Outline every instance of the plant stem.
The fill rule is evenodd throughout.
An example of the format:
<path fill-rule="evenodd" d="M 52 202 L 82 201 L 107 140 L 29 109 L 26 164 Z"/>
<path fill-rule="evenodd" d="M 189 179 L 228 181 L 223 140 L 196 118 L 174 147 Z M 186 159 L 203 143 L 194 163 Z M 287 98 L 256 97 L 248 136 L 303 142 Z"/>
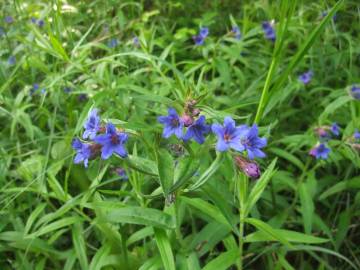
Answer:
<path fill-rule="evenodd" d="M 239 210 L 239 256 L 238 269 L 241 270 L 243 269 L 243 254 L 244 234 L 244 223 L 246 212 L 245 206 L 246 202 L 248 185 L 248 178 L 244 175 L 240 174 L 238 178 L 239 184 L 237 188 L 238 190 Z"/>
<path fill-rule="evenodd" d="M 243 212 L 241 208 L 240 209 L 240 213 L 239 236 L 239 265 L 238 269 L 241 270 L 243 269 L 243 248 L 244 224 Z"/>

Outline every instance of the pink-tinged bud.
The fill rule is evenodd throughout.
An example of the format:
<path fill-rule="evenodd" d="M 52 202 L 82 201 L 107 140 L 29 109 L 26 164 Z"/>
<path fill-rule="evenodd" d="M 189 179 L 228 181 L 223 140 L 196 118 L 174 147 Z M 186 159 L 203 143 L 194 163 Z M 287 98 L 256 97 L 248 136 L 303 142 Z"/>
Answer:
<path fill-rule="evenodd" d="M 195 117 L 199 116 L 201 111 L 199 109 L 195 108 L 194 110 L 193 108 L 192 115 L 194 117 Z"/>
<path fill-rule="evenodd" d="M 190 116 L 186 114 L 185 114 L 181 116 L 181 120 L 185 127 L 187 127 L 193 124 L 193 118 Z"/>
<path fill-rule="evenodd" d="M 352 148 L 357 151 L 360 152 L 360 144 L 353 143 L 355 144 L 351 144 Z"/>
<path fill-rule="evenodd" d="M 251 161 L 241 156 L 237 156 L 233 159 L 235 160 L 235 164 L 239 167 L 242 172 L 243 172 L 248 176 L 253 179 L 257 179 L 259 178 L 261 174 L 259 166 L 256 162 Z"/>
<path fill-rule="evenodd" d="M 319 128 L 315 128 L 315 134 L 320 137 L 323 138 L 328 137 L 328 134 L 326 130 L 322 127 L 317 127 Z"/>

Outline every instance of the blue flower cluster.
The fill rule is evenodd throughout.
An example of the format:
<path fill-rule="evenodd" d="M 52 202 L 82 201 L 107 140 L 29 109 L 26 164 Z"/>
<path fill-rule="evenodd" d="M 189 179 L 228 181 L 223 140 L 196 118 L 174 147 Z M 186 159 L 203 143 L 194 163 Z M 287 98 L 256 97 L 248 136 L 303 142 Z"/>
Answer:
<path fill-rule="evenodd" d="M 331 139 L 335 137 L 339 137 L 341 130 L 340 131 L 340 126 L 335 122 L 330 126 L 323 126 L 315 128 L 315 133 L 318 137 L 319 138 L 319 142 L 309 151 L 309 154 L 317 159 L 327 159 L 329 154 L 332 150 L 327 146 L 327 142 Z"/>
<path fill-rule="evenodd" d="M 205 27 L 201 27 L 203 28 L 200 28 L 199 34 L 194 36 L 193 35 L 193 39 L 196 45 L 202 45 L 204 43 L 205 39 L 209 34 L 209 28 Z"/>
<path fill-rule="evenodd" d="M 356 85 L 352 85 L 350 91 L 350 95 L 355 99 L 360 100 L 360 87 Z"/>
<path fill-rule="evenodd" d="M 231 30 L 231 32 L 235 38 L 235 39 L 240 40 L 241 38 L 241 32 L 238 26 L 233 26 Z"/>
<path fill-rule="evenodd" d="M 186 141 L 193 139 L 200 144 L 204 143 L 205 139 L 205 135 L 211 131 L 216 135 L 218 140 L 216 146 L 216 150 L 220 152 L 224 152 L 230 149 L 240 152 L 246 152 L 249 159 L 260 158 L 265 157 L 265 153 L 260 149 L 267 145 L 267 139 L 258 137 L 258 128 L 256 124 L 250 127 L 246 125 L 237 126 L 234 120 L 230 117 L 225 117 L 223 125 L 215 123 L 211 127 L 206 124 L 205 117 L 203 115 L 194 120 L 195 117 L 184 114 L 181 118 L 174 108 L 168 108 L 168 116 L 161 116 L 157 118 L 159 122 L 164 125 L 163 132 L 163 137 L 168 139 L 171 135 L 175 135 L 179 139 Z M 184 128 L 186 128 L 186 131 L 184 135 Z"/>
<path fill-rule="evenodd" d="M 127 153 L 125 145 L 128 139 L 128 134 L 122 131 L 117 130 L 115 126 L 111 122 L 107 123 L 104 128 L 101 124 L 101 120 L 98 114 L 98 109 L 94 109 L 89 112 L 88 117 L 84 125 L 83 139 L 88 139 L 91 141 L 82 141 L 77 138 L 74 139 L 72 145 L 77 152 L 74 161 L 75 164 L 83 162 L 85 167 L 87 167 L 89 159 L 95 158 L 97 156 L 101 153 L 101 158 L 105 160 L 111 157 L 112 154 L 116 154 L 123 158 L 127 158 Z"/>
<path fill-rule="evenodd" d="M 205 116 L 201 115 L 195 121 L 196 113 L 195 109 L 190 116 L 190 114 L 184 114 L 181 118 L 178 114 L 174 108 L 169 108 L 167 116 L 158 116 L 158 122 L 164 125 L 163 134 L 163 138 L 168 138 L 174 134 L 177 138 L 186 141 L 193 139 L 198 143 L 202 145 L 205 141 L 205 135 L 210 132 L 210 126 L 206 124 Z M 185 128 L 185 134 L 183 133 Z"/>
<path fill-rule="evenodd" d="M 262 23 L 262 26 L 265 38 L 273 42 L 275 42 L 276 38 L 276 33 L 274 27 L 274 21 L 266 21 Z"/>
<path fill-rule="evenodd" d="M 43 19 L 37 19 L 34 17 L 32 17 L 31 20 L 32 23 L 37 25 L 37 26 L 41 28 L 43 27 L 45 23 Z"/>
<path fill-rule="evenodd" d="M 313 76 L 313 72 L 310 70 L 302 74 L 298 77 L 299 81 L 301 81 L 304 85 L 309 84 Z"/>
<path fill-rule="evenodd" d="M 255 158 L 264 158 L 266 155 L 261 149 L 267 145 L 267 139 L 258 136 L 258 128 L 256 124 L 250 127 L 246 125 L 237 126 L 234 120 L 229 116 L 224 118 L 223 125 L 216 123 L 212 124 L 211 126 L 206 124 L 205 116 L 202 115 L 195 119 L 200 113 L 199 109 L 194 109 L 195 101 L 185 104 L 185 113 L 180 117 L 174 108 L 168 108 L 168 115 L 158 117 L 158 122 L 163 124 L 163 131 L 162 135 L 164 138 L 168 138 L 173 135 L 186 142 L 193 138 L 197 143 L 202 144 L 205 142 L 205 137 L 210 131 L 217 136 L 216 150 L 220 152 L 224 152 L 232 149 L 238 152 L 247 154 L 247 157 L 241 155 L 235 156 L 234 160 L 236 165 L 248 176 L 255 179 L 259 178 L 260 174 L 260 170 L 258 164 L 252 160 Z M 186 129 L 185 134 L 184 129 Z"/>

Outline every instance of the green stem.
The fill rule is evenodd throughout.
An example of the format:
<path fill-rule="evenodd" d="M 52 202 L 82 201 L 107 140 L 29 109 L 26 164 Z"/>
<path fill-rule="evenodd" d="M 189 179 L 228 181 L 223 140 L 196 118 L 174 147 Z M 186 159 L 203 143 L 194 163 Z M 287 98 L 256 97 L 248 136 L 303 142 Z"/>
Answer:
<path fill-rule="evenodd" d="M 261 119 L 268 99 L 268 95 L 271 82 L 275 71 L 276 63 L 277 62 L 275 57 L 273 57 L 273 59 L 271 63 L 269 71 L 267 75 L 263 90 L 262 91 L 262 92 L 255 119 L 255 123 L 259 123 Z"/>
<path fill-rule="evenodd" d="M 122 251 L 125 267 L 127 269 L 129 269 L 128 255 L 127 246 L 126 241 L 127 243 L 126 234 L 123 226 L 120 227 L 121 241 Z"/>
<path fill-rule="evenodd" d="M 240 214 L 239 235 L 239 264 L 238 269 L 241 270 L 243 269 L 243 248 L 244 224 L 244 220 L 243 215 L 241 209 L 240 210 Z"/>
<path fill-rule="evenodd" d="M 248 178 L 244 175 L 239 175 L 238 180 L 239 180 L 239 184 L 237 188 L 238 190 L 239 210 L 239 254 L 238 269 L 241 270 L 243 269 L 243 254 L 244 234 L 244 223 L 246 212 L 245 214 L 246 197 L 248 186 Z"/>

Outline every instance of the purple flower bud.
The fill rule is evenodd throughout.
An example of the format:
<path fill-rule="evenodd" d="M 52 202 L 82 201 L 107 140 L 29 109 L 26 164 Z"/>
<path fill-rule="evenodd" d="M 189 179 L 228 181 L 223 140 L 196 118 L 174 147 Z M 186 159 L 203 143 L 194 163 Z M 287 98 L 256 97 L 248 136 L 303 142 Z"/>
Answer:
<path fill-rule="evenodd" d="M 322 127 L 317 127 L 319 128 L 315 128 L 315 134 L 321 138 L 328 138 L 329 136 L 329 135 L 326 130 Z"/>
<path fill-rule="evenodd" d="M 352 85 L 350 92 L 350 95 L 355 99 L 360 100 L 360 87 L 356 85 Z"/>
<path fill-rule="evenodd" d="M 116 168 L 115 170 L 116 174 L 120 177 L 120 180 L 128 180 L 128 177 L 125 170 L 122 168 Z"/>
<path fill-rule="evenodd" d="M 241 171 L 247 175 L 249 177 L 253 179 L 257 179 L 259 178 L 261 174 L 259 166 L 256 162 L 251 161 L 241 156 L 237 156 L 233 159 L 235 160 L 235 164 L 239 167 Z"/>
<path fill-rule="evenodd" d="M 4 20 L 6 23 L 10 24 L 14 22 L 14 20 L 12 16 L 6 16 Z"/>
<path fill-rule="evenodd" d="M 185 114 L 181 116 L 181 120 L 185 127 L 188 127 L 193 124 L 193 121 L 192 117 L 186 114 Z"/>
<path fill-rule="evenodd" d="M 192 115 L 193 117 L 197 117 L 201 112 L 200 109 L 195 108 L 195 109 L 192 110 Z"/>

